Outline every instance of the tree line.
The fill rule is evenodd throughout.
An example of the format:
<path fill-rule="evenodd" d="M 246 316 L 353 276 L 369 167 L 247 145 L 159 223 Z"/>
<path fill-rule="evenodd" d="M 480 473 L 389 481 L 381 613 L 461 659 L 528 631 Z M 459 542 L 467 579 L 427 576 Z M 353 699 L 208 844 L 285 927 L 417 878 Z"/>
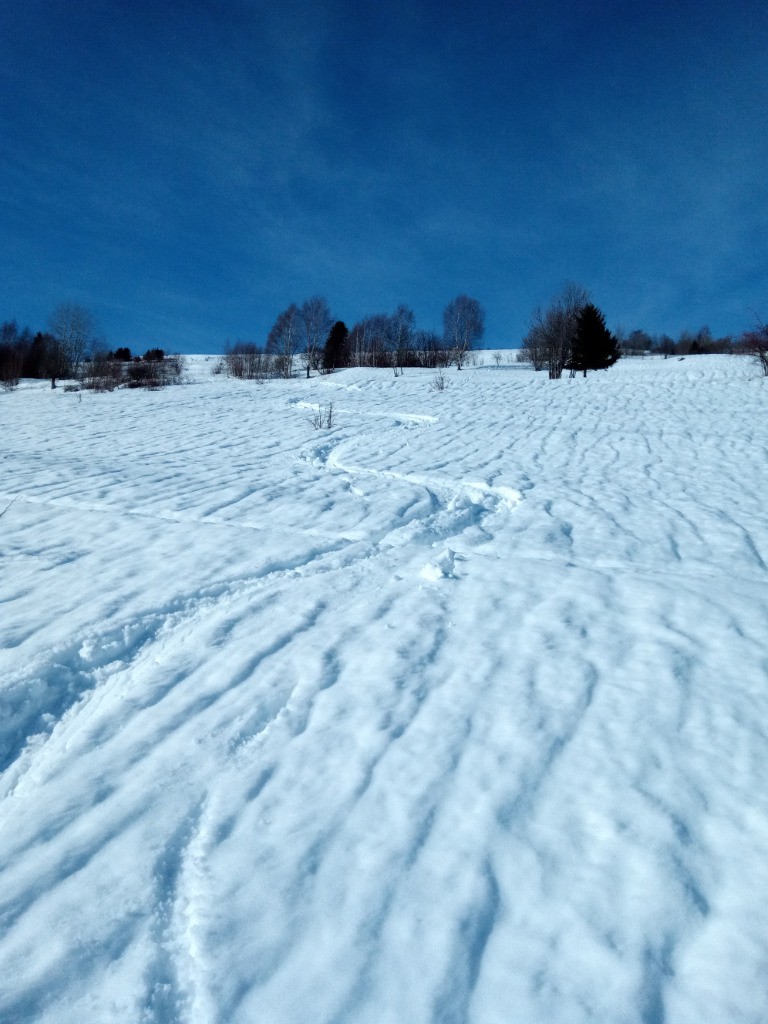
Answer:
<path fill-rule="evenodd" d="M 239 342 L 225 347 L 224 366 L 230 375 L 242 378 L 263 378 L 269 376 L 292 376 L 297 357 L 301 362 L 302 371 L 309 377 L 312 371 L 327 372 L 350 366 L 388 367 L 398 376 L 405 367 L 440 368 L 454 363 L 459 370 L 464 366 L 469 352 L 479 344 L 484 332 L 485 314 L 479 300 L 460 294 L 444 308 L 442 334 L 417 328 L 414 311 L 405 305 L 399 305 L 394 312 L 367 315 L 349 329 L 343 320 L 334 319 L 325 297 L 314 296 L 299 304 L 293 303 L 280 313 L 269 332 L 263 347 L 251 342 Z"/>
<path fill-rule="evenodd" d="M 682 330 L 676 339 L 665 333 L 653 335 L 639 328 L 628 332 L 619 328 L 615 332 L 622 354 L 630 356 L 661 355 L 666 357 L 702 354 L 738 354 L 746 351 L 746 335 L 736 338 L 729 336 L 715 337 L 706 325 L 696 331 Z"/>
<path fill-rule="evenodd" d="M 183 364 L 180 356 L 167 356 L 161 348 L 148 349 L 143 355 L 132 356 L 129 348 L 123 347 L 114 351 L 106 350 L 99 337 L 95 318 L 86 308 L 73 303 L 61 303 L 53 312 L 46 331 L 32 332 L 28 327 L 20 329 L 14 320 L 0 324 L 0 384 L 7 389 L 15 387 L 21 378 L 50 379 L 53 388 L 61 380 L 78 380 L 83 387 L 108 391 L 118 386 L 141 387 L 158 387 L 179 381 L 183 374 Z"/>
<path fill-rule="evenodd" d="M 755 355 L 762 373 L 768 376 L 768 328 L 762 324 L 734 339 L 730 336 L 715 338 L 706 326 L 695 332 L 683 331 L 677 340 L 666 334 L 653 336 L 641 330 L 627 332 L 620 328 L 613 332 L 608 331 L 603 314 L 591 301 L 586 290 L 577 284 L 567 284 L 546 308 L 538 308 L 534 311 L 528 332 L 523 340 L 520 359 L 531 363 L 535 370 L 547 370 L 551 379 L 559 379 L 565 369 L 571 372 L 606 369 L 623 356 L 662 355 L 666 357 L 726 353 Z"/>
<path fill-rule="evenodd" d="M 20 377 L 50 378 L 54 387 L 58 379 L 78 377 L 95 335 L 95 322 L 87 310 L 73 304 L 65 303 L 57 307 L 51 317 L 47 331 L 38 331 L 33 335 L 29 327 L 19 330 L 14 320 L 0 324 L 0 380 L 6 385 L 17 383 Z"/>
<path fill-rule="evenodd" d="M 443 333 L 417 328 L 414 311 L 402 303 L 391 313 L 367 314 L 349 329 L 342 320 L 334 319 L 325 297 L 315 295 L 300 304 L 292 303 L 278 315 L 263 345 L 250 342 L 227 344 L 221 366 L 230 376 L 251 379 L 293 375 L 297 359 L 306 375 L 353 366 L 390 367 L 397 376 L 406 366 L 441 369 L 453 364 L 462 369 L 470 352 L 479 344 L 484 334 L 485 313 L 478 300 L 462 294 L 447 304 L 443 312 Z M 706 326 L 695 332 L 683 331 L 677 340 L 666 334 L 653 336 L 641 330 L 608 332 L 603 314 L 580 285 L 568 284 L 546 308 L 535 309 L 520 355 L 538 370 L 547 369 L 551 378 L 559 378 L 565 369 L 573 373 L 607 368 L 621 356 L 654 354 L 683 356 L 701 353 L 747 353 L 755 356 L 762 372 L 768 376 L 768 327 L 761 323 L 738 338 L 714 338 Z M 183 379 L 183 362 L 180 356 L 167 357 L 161 348 L 148 349 L 143 356 L 131 354 L 127 346 L 108 351 L 99 337 L 94 316 L 86 309 L 74 303 L 61 303 L 53 312 L 46 331 L 20 330 L 14 320 L 0 324 L 0 386 L 14 387 L 22 377 L 50 379 L 54 388 L 58 380 L 78 379 L 83 386 L 106 391 L 118 386 L 157 387 Z"/>
<path fill-rule="evenodd" d="M 263 345 L 243 341 L 225 347 L 223 366 L 231 376 L 258 380 L 273 376 L 292 377 L 297 358 L 308 378 L 312 371 L 327 372 L 350 366 L 391 367 L 397 375 L 407 366 L 438 368 L 454 363 L 461 370 L 470 351 L 478 345 L 484 332 L 485 313 L 478 300 L 461 294 L 444 307 L 442 334 L 417 328 L 414 311 L 402 304 L 392 313 L 365 316 L 349 330 L 344 322 L 333 318 L 326 298 L 314 296 L 300 304 L 292 303 L 278 315 Z M 133 355 L 127 347 L 108 350 L 99 337 L 95 320 L 88 310 L 74 303 L 62 303 L 54 311 L 47 330 L 33 333 L 28 327 L 20 330 L 14 320 L 0 325 L 0 383 L 13 388 L 21 378 L 49 378 L 53 388 L 59 380 L 79 380 L 82 386 L 104 391 L 119 386 L 159 386 L 181 378 L 180 357 L 167 357 L 161 349 L 149 349 L 143 356 Z"/>

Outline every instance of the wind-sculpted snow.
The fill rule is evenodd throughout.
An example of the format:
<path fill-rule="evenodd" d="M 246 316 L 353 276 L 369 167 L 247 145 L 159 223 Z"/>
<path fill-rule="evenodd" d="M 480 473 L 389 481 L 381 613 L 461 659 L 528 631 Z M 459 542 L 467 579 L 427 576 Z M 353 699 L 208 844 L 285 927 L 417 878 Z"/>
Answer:
<path fill-rule="evenodd" d="M 31 383 L 0 397 L 0 639 L 0 1021 L 16 1024 L 511 1024 L 766 1024 L 768 1009 L 768 390 L 740 357 L 621 362 L 608 373 L 554 383 L 518 366 L 449 371 L 445 392 L 430 391 L 431 373 L 352 370 L 321 378 L 253 384 L 212 377 L 199 359 L 196 383 L 158 393 L 68 394 Z M 333 403 L 334 427 L 313 430 L 312 410 Z"/>

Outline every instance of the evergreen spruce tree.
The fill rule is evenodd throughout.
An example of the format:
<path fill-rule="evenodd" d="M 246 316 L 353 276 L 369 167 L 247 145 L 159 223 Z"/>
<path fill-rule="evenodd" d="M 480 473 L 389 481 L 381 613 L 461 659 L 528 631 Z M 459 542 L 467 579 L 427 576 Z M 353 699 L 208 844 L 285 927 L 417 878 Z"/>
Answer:
<path fill-rule="evenodd" d="M 337 321 L 331 329 L 324 347 L 322 364 L 324 370 L 328 372 L 345 366 L 347 362 L 347 353 L 346 342 L 349 331 L 343 321 Z"/>
<path fill-rule="evenodd" d="M 594 304 L 589 303 L 580 310 L 577 321 L 571 356 L 568 366 L 572 372 L 579 370 L 583 371 L 585 377 L 588 370 L 606 369 L 615 363 L 620 357 L 620 351 L 616 339 L 607 328 L 603 314 Z"/>

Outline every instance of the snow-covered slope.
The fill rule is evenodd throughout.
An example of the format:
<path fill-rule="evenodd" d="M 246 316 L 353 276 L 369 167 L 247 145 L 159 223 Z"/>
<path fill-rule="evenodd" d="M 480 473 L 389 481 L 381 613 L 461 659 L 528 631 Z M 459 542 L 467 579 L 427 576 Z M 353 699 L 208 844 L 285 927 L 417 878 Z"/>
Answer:
<path fill-rule="evenodd" d="M 0 396 L 1 510 L 0 560 L 0 1021 L 27 1024 L 359 1024 L 764 1024 L 768 1019 L 768 385 L 737 356 L 622 362 L 607 373 L 559 383 L 510 364 L 447 372 L 445 392 L 430 390 L 433 373 L 350 370 L 325 378 L 253 385 L 210 375 L 213 362 L 196 361 L 196 383 L 158 393 L 66 394 L 34 383 Z M 311 405 L 333 402 L 334 427 L 314 431 Z"/>

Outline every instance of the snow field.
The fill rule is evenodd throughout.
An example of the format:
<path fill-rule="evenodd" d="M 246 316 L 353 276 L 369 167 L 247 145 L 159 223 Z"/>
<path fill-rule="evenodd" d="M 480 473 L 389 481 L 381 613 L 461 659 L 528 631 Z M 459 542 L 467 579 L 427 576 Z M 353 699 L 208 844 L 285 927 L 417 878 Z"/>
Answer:
<path fill-rule="evenodd" d="M 750 1022 L 768 1021 L 768 689 L 768 517 L 768 434 L 765 384 L 737 357 L 629 361 L 585 380 L 551 382 L 520 366 L 450 371 L 445 392 L 430 392 L 431 373 L 352 370 L 321 378 L 253 384 L 208 375 L 209 363 L 195 362 L 195 383 L 163 392 L 70 395 L 31 383 L 0 399 L 2 460 L 0 541 L 0 1020 L 16 1022 L 187 1022 L 521 1024 Z M 334 402 L 335 425 L 329 432 L 311 429 L 311 407 Z"/>

